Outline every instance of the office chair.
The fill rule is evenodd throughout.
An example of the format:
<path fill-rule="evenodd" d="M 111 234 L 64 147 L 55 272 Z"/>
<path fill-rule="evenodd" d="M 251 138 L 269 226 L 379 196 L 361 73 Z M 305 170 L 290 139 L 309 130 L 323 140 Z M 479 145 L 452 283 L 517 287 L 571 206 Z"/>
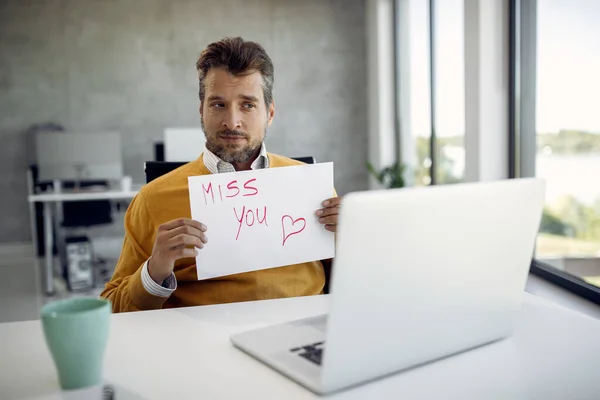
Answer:
<path fill-rule="evenodd" d="M 157 178 L 176 169 L 177 168 L 186 164 L 186 162 L 153 161 L 148 161 L 144 163 L 144 169 L 146 177 L 146 184 Z M 324 293 L 329 294 L 329 288 L 331 272 L 331 262 L 328 260 L 322 260 L 323 268 L 324 266 L 325 280 Z M 292 157 L 292 159 L 303 162 L 307 164 L 315 164 L 315 158 L 311 156 L 306 157 Z"/>

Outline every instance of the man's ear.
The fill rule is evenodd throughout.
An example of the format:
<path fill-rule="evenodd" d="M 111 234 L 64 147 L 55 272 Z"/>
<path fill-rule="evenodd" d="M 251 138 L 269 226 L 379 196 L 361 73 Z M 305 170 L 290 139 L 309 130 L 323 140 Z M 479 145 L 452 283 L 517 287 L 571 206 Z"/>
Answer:
<path fill-rule="evenodd" d="M 268 125 L 269 127 L 272 123 L 275 113 L 275 105 L 274 101 L 272 101 L 268 109 Z"/>

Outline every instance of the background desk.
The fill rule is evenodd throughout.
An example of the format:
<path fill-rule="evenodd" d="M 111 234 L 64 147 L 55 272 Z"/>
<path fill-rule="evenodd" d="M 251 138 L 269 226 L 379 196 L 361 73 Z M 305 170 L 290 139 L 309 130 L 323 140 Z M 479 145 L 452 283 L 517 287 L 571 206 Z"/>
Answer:
<path fill-rule="evenodd" d="M 131 191 L 90 191 L 72 192 L 46 193 L 29 195 L 27 200 L 31 203 L 39 202 L 43 203 L 45 242 L 45 290 L 47 295 L 54 295 L 54 273 L 53 238 L 54 218 L 53 213 L 55 203 L 95 200 L 117 200 L 132 199 L 138 192 L 136 189 Z"/>
<path fill-rule="evenodd" d="M 105 380 L 115 386 L 117 399 L 311 399 L 318 397 L 233 347 L 228 339 L 231 334 L 288 320 L 321 314 L 328 310 L 328 295 L 300 298 L 120 314 L 113 315 L 105 365 Z M 600 398 L 600 322 L 527 294 L 518 318 L 515 334 L 511 338 L 326 397 L 330 399 L 502 399 L 579 400 Z M 0 324 L 0 397 L 8 399 L 63 399 L 57 388 L 55 370 L 45 344 L 39 321 Z"/>

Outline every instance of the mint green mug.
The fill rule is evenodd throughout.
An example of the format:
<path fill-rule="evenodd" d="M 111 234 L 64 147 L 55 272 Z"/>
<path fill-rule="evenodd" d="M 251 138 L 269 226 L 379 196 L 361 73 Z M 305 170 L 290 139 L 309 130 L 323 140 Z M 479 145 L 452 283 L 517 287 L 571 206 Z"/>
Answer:
<path fill-rule="evenodd" d="M 65 390 L 76 389 L 101 384 L 105 350 L 109 334 L 109 326 L 111 311 L 111 302 L 105 299 L 87 298 L 73 298 L 53 302 L 45 305 L 41 311 L 41 319 L 46 342 L 56 367 L 61 388 Z"/>

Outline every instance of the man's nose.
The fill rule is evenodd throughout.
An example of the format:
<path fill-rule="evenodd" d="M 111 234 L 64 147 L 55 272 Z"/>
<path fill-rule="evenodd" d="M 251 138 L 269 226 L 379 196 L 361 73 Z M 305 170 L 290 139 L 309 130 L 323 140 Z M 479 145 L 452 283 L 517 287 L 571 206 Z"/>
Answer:
<path fill-rule="evenodd" d="M 240 113 L 236 109 L 230 108 L 225 114 L 224 118 L 222 122 L 223 127 L 230 130 L 239 130 L 241 127 L 241 117 Z"/>

